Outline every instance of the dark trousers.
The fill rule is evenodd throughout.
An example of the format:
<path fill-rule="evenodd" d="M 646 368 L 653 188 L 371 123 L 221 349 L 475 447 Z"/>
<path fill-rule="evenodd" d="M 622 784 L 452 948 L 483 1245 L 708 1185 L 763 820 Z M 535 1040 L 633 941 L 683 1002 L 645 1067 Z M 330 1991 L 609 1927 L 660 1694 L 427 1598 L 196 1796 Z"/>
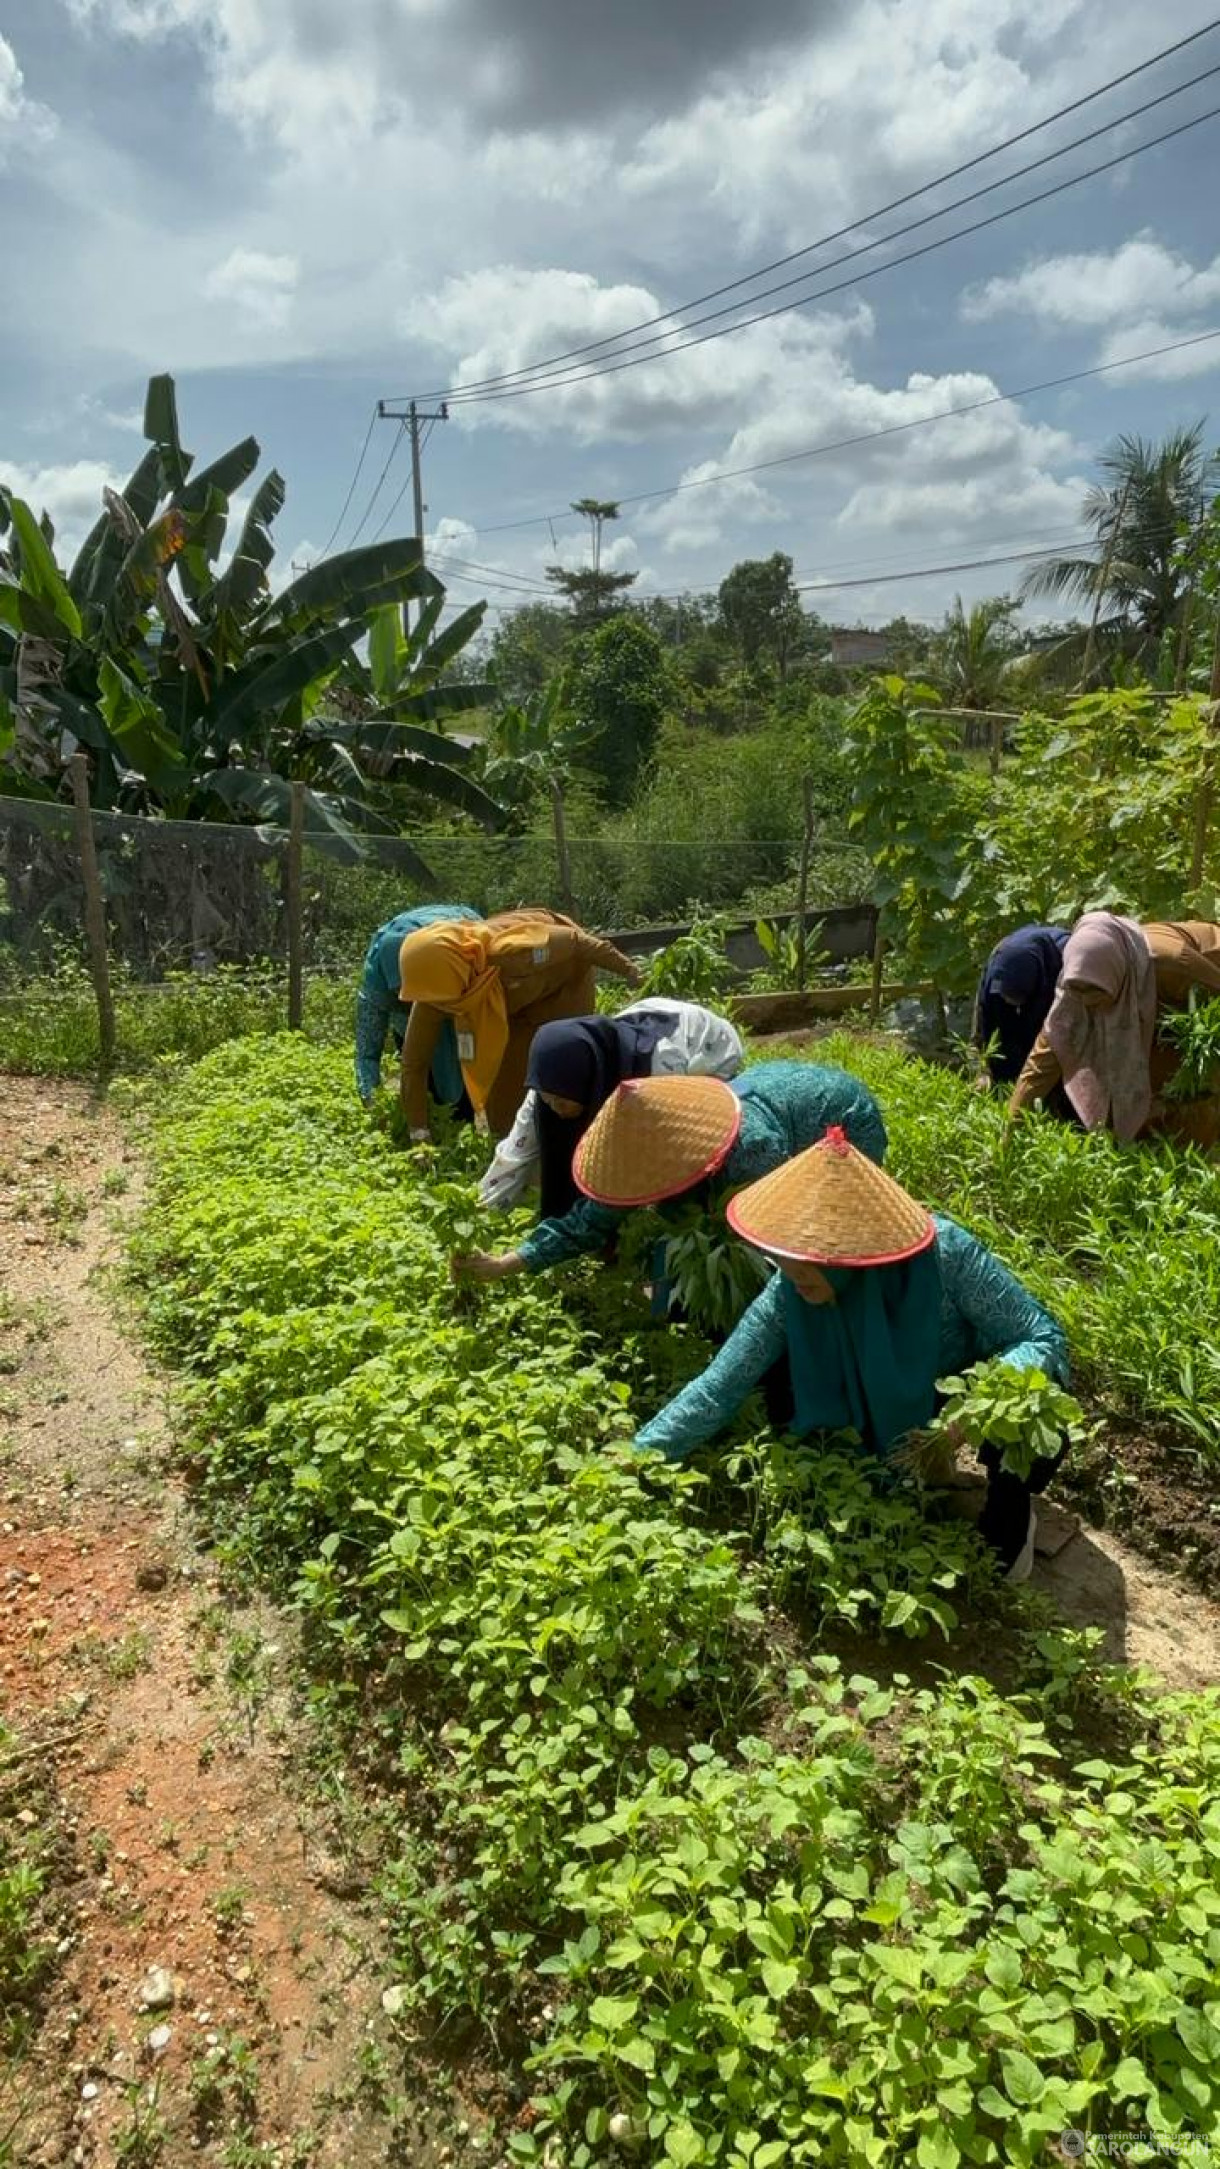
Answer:
<path fill-rule="evenodd" d="M 1001 1448 L 986 1443 L 979 1451 L 979 1458 L 988 1474 L 987 1496 L 978 1526 L 980 1533 L 998 1554 L 1001 1563 L 1006 1569 L 1014 1563 L 1024 1546 L 1028 1532 L 1032 1499 L 1044 1491 L 1066 1455 L 1066 1445 L 1054 1457 L 1040 1457 L 1033 1464 L 1028 1479 L 1022 1479 L 1001 1468 Z"/>
<path fill-rule="evenodd" d="M 455 1103 L 449 1103 L 449 1110 L 456 1122 L 467 1124 L 473 1124 L 475 1117 L 474 1108 L 464 1084 L 460 1097 Z M 395 1030 L 393 1036 L 397 1054 L 401 1057 L 405 1034 Z M 430 1097 L 435 1098 L 430 1079 L 429 1086 Z"/>

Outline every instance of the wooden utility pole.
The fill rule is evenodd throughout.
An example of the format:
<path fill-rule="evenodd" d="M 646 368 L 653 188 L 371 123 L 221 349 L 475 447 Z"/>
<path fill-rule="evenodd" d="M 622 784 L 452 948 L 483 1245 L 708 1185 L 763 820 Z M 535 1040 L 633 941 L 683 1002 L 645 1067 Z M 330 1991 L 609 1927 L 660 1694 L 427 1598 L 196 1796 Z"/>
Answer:
<path fill-rule="evenodd" d="M 103 1072 L 113 1067 L 116 1045 L 115 1017 L 109 975 L 104 902 L 93 831 L 89 797 L 87 755 L 79 750 L 69 763 L 74 802 L 76 838 L 83 880 L 85 926 L 98 1013 L 100 1057 Z"/>
<path fill-rule="evenodd" d="M 414 534 L 418 543 L 420 568 L 424 568 L 424 505 L 422 475 L 422 425 L 445 421 L 449 418 L 447 402 L 442 402 L 435 412 L 422 414 L 413 398 L 404 407 L 382 400 L 378 402 L 378 413 L 381 418 L 394 420 L 408 429 L 412 467 Z M 403 602 L 403 631 L 410 636 L 409 605 Z"/>
<path fill-rule="evenodd" d="M 291 783 L 290 823 L 287 851 L 285 890 L 288 960 L 288 1023 L 291 1030 L 300 1030 L 303 1025 L 303 975 L 302 876 L 305 784 L 299 780 Z"/>

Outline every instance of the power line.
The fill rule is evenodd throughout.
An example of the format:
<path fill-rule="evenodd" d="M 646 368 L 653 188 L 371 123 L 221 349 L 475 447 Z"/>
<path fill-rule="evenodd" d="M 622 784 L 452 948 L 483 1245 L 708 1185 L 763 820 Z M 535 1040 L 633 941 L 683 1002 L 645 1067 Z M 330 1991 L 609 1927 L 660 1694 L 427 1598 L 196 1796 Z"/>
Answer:
<path fill-rule="evenodd" d="M 351 537 L 349 543 L 349 548 L 354 546 L 368 521 L 382 489 L 405 433 L 405 426 L 401 426 L 392 441 L 389 453 L 361 519 Z M 375 413 L 374 420 L 380 417 Z"/>
<path fill-rule="evenodd" d="M 412 487 L 413 475 L 409 472 L 394 498 L 385 517 L 371 539 L 375 543 L 382 536 L 389 525 L 404 497 Z"/>
<path fill-rule="evenodd" d="M 451 578 L 470 585 L 489 585 L 497 589 L 514 592 L 531 599 L 555 599 L 555 590 L 548 584 L 534 581 L 529 575 L 519 578 L 508 568 L 471 567 L 467 561 L 451 559 L 433 551 L 431 559 L 433 566 L 445 568 Z"/>
<path fill-rule="evenodd" d="M 476 395 L 464 400 L 457 394 L 455 402 L 470 406 L 526 396 L 537 390 L 552 390 L 593 382 L 608 376 L 663 361 L 791 311 L 828 298 L 990 228 L 1027 209 L 1048 202 L 1088 180 L 1093 179 L 1220 116 L 1219 105 L 1062 180 L 991 213 L 878 264 L 757 313 L 648 353 L 617 360 L 612 358 L 593 368 Z M 884 244 L 879 240 L 839 260 L 848 262 Z M 990 187 L 959 200 L 956 209 L 990 191 Z M 913 225 L 927 224 L 926 218 Z"/>
<path fill-rule="evenodd" d="M 366 434 L 342 508 L 330 535 L 318 555 L 323 558 L 328 555 L 347 516 L 372 438 L 377 418 L 377 411 L 375 406 L 370 416 Z"/>
<path fill-rule="evenodd" d="M 504 372 L 451 390 L 450 397 L 513 381 L 593 353 L 679 317 L 746 286 L 888 215 L 1011 149 L 1201 40 L 1220 26 L 1219 17 L 1087 93 L 935 178 L 813 241 L 670 310 L 614 333 L 513 371 Z"/>
<path fill-rule="evenodd" d="M 800 593 L 836 592 L 842 589 L 888 584 L 960 571 L 998 566 L 1043 558 L 1058 550 L 1084 549 L 1097 538 L 1089 534 L 1062 534 L 1044 530 L 1037 546 L 931 566 L 907 565 L 892 571 L 849 572 L 844 578 L 795 579 L 792 586 Z M 529 601 L 541 594 L 550 597 L 552 590 L 517 585 L 511 577 L 480 582 L 474 572 L 453 570 L 452 579 L 469 586 L 489 585 L 503 591 L 520 592 Z M 699 591 L 688 587 L 677 591 L 637 590 L 634 600 L 683 602 Z M 1173 523 L 1160 520 L 1124 531 L 1125 536 L 1162 537 L 1176 532 Z M 846 561 L 849 568 L 863 564 L 884 565 L 893 562 L 892 556 L 883 559 Z M 1008 539 L 997 535 L 995 542 Z M 446 561 L 456 565 L 465 561 Z"/>
<path fill-rule="evenodd" d="M 517 590 L 526 595 L 556 600 L 553 586 L 537 579 L 527 569 L 487 564 L 433 552 L 432 563 L 450 568 L 452 577 L 472 586 L 479 584 L 476 575 L 484 575 L 489 586 Z M 1058 550 L 1084 549 L 1096 538 L 1092 533 L 1064 532 L 1056 527 L 993 535 L 988 543 L 1038 543 L 1036 550 L 1016 553 L 1038 556 Z M 1163 516 L 1143 523 L 1124 523 L 1121 531 L 1124 540 L 1174 539 L 1178 533 L 1178 523 Z M 845 570 L 891 566 L 900 552 L 839 561 Z M 637 595 L 649 599 L 678 601 L 697 591 L 688 587 L 677 591 L 636 590 Z M 796 587 L 821 584 L 794 581 Z M 907 568 L 902 567 L 894 577 L 900 577 Z"/>
<path fill-rule="evenodd" d="M 615 500 L 620 506 L 650 502 L 858 447 L 994 406 L 1030 397 L 1220 339 L 1220 328 L 1189 336 L 1109 362 L 1092 365 L 1033 384 L 991 394 L 875 430 L 861 432 L 782 455 L 646 491 L 621 496 Z M 570 515 L 552 511 L 515 521 L 485 524 L 476 518 L 467 523 L 481 535 L 517 531 Z"/>

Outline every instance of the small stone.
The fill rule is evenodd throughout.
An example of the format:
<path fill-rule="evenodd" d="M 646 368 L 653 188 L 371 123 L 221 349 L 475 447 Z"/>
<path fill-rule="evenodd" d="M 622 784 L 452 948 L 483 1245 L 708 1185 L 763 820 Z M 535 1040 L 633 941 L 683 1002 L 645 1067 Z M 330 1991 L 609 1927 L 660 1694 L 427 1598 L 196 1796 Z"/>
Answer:
<path fill-rule="evenodd" d="M 160 2056 L 168 2047 L 172 2039 L 172 2027 L 167 2023 L 163 2023 L 152 2029 L 147 2038 L 145 2046 L 148 2053 L 153 2057 Z"/>
<path fill-rule="evenodd" d="M 138 1993 L 138 2001 L 143 2008 L 153 2010 L 170 2008 L 175 2000 L 175 1988 L 172 1975 L 166 1967 L 155 1965 L 148 1970 L 141 1983 Z"/>
<path fill-rule="evenodd" d="M 402 1984 L 394 1984 L 383 1990 L 381 1998 L 382 2010 L 391 2017 L 398 2016 L 402 2011 L 407 2001 L 407 1990 Z"/>
<path fill-rule="evenodd" d="M 169 1579 L 169 1566 L 163 1559 L 151 1558 L 142 1562 L 137 1569 L 135 1578 L 137 1587 L 144 1591 L 156 1592 L 165 1588 Z"/>
<path fill-rule="evenodd" d="M 96 2099 L 99 2093 L 99 2087 L 95 2082 L 89 2081 L 84 2084 L 81 2089 L 81 2100 L 90 2101 Z"/>
<path fill-rule="evenodd" d="M 635 2120 L 628 2114 L 619 2111 L 609 2119 L 608 2134 L 616 2145 L 633 2147 L 638 2145 L 643 2135 Z"/>

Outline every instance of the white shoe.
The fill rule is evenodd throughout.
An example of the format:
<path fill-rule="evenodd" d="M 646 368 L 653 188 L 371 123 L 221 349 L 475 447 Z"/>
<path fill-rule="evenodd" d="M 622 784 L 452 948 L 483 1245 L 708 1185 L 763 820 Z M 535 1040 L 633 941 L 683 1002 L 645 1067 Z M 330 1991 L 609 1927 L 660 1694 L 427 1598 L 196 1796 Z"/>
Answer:
<path fill-rule="evenodd" d="M 1031 1504 L 1028 1530 L 1024 1545 L 1004 1578 L 1005 1582 L 1011 1585 L 1024 1584 L 1030 1577 L 1034 1561 L 1037 1518 L 1035 1510 Z"/>

